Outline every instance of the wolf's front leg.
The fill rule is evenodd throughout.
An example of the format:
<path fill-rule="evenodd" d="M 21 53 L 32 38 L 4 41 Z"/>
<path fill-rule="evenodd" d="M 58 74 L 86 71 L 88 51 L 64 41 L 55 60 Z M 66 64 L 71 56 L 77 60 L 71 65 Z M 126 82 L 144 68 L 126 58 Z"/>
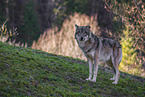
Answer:
<path fill-rule="evenodd" d="M 87 80 L 91 80 L 92 76 L 92 72 L 93 60 L 92 59 L 88 59 L 89 69 L 89 78 L 85 79 Z"/>
<path fill-rule="evenodd" d="M 94 75 L 92 81 L 91 79 L 92 82 L 96 82 L 96 79 L 98 71 L 99 59 L 100 58 L 95 58 L 94 63 Z"/>

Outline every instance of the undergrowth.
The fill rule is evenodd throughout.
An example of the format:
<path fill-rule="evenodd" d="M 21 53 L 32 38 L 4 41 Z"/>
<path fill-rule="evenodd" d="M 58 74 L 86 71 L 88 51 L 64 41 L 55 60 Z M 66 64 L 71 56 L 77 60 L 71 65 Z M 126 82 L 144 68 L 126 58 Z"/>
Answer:
<path fill-rule="evenodd" d="M 5 43 L 0 42 L 0 96 L 4 97 L 21 96 L 35 96 L 33 97 L 40 96 L 58 96 L 88 96 L 92 97 L 103 96 L 112 96 L 110 97 L 117 96 L 121 97 L 126 96 L 134 96 L 143 97 L 145 94 L 145 79 L 141 77 L 131 75 L 121 72 L 121 76 L 117 85 L 112 84 L 112 81 L 108 80 L 113 76 L 110 69 L 105 67 L 100 66 L 98 73 L 97 82 L 95 83 L 88 81 L 84 80 L 88 77 L 88 66 L 86 62 L 78 59 L 73 59 L 73 58 L 55 55 L 37 50 L 35 50 L 28 48 L 24 48 L 13 46 L 11 46 Z"/>

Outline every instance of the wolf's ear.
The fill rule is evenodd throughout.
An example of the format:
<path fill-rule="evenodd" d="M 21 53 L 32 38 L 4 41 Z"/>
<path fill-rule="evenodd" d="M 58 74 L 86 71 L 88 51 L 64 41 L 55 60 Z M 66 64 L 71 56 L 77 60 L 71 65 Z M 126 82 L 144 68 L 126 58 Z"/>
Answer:
<path fill-rule="evenodd" d="M 76 23 L 75 26 L 76 29 L 79 27 Z"/>
<path fill-rule="evenodd" d="M 90 26 L 86 26 L 87 30 L 88 29 L 92 28 Z"/>

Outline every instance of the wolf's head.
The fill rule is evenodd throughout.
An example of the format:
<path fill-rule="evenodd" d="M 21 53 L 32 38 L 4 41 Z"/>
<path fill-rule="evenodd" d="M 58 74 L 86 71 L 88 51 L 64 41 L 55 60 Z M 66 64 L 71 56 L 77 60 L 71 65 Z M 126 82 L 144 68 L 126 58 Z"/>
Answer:
<path fill-rule="evenodd" d="M 76 37 L 77 41 L 82 42 L 84 42 L 90 39 L 91 37 L 91 33 L 90 26 L 79 26 L 75 24 L 76 31 L 75 35 L 75 39 Z"/>

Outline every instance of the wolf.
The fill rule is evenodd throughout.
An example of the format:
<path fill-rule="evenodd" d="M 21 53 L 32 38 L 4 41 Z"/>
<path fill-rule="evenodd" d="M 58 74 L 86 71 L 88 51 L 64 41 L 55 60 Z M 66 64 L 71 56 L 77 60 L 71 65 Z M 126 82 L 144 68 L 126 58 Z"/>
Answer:
<path fill-rule="evenodd" d="M 98 71 L 98 67 L 99 61 L 103 61 L 109 66 L 113 69 L 114 75 L 110 80 L 115 80 L 111 83 L 113 84 L 117 84 L 120 76 L 120 71 L 119 73 L 118 67 L 122 59 L 122 51 L 120 43 L 117 42 L 117 41 L 107 38 L 100 38 L 93 34 L 93 33 L 90 28 L 92 27 L 88 26 L 78 26 L 76 23 L 75 25 L 76 30 L 75 34 L 75 38 L 80 48 L 83 52 L 87 59 L 89 66 L 89 77 L 85 80 L 93 81 L 91 82 L 96 82 L 97 73 Z M 93 70 L 93 74 L 92 72 Z"/>

